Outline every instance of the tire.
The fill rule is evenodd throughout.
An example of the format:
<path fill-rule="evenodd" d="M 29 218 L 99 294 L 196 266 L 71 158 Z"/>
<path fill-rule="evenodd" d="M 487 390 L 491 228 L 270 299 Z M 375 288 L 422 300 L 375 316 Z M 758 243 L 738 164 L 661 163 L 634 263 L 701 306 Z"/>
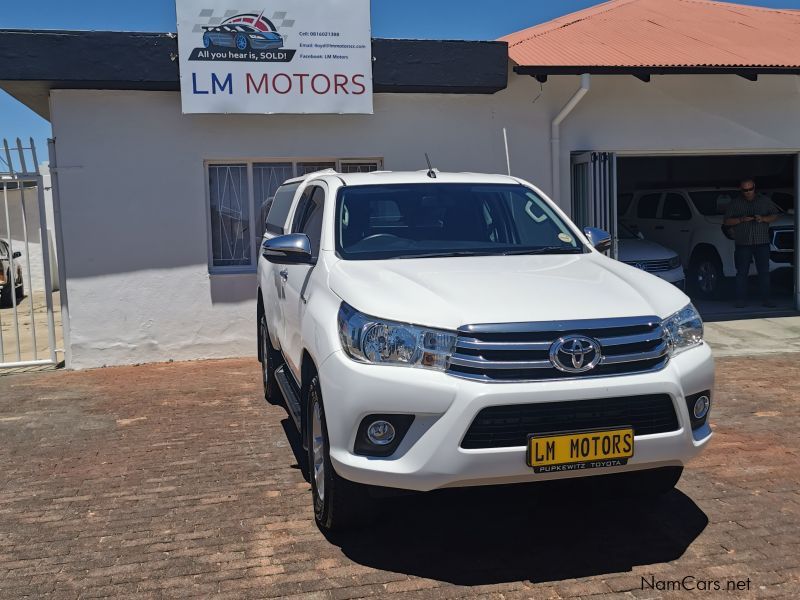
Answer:
<path fill-rule="evenodd" d="M 11 278 L 10 270 L 6 276 L 6 283 L 0 287 L 0 308 L 7 308 L 12 306 L 11 294 L 14 287 Z"/>
<path fill-rule="evenodd" d="M 332 533 L 357 528 L 368 523 L 374 512 L 373 502 L 369 496 L 367 487 L 341 478 L 334 470 L 330 461 L 329 446 L 323 401 L 318 377 L 314 376 L 309 385 L 307 396 L 308 415 L 306 419 L 306 432 L 308 443 L 308 468 L 316 522 L 323 532 Z"/>
<path fill-rule="evenodd" d="M 265 400 L 271 404 L 282 404 L 282 396 L 275 377 L 275 371 L 281 364 L 280 356 L 279 352 L 273 349 L 269 336 L 266 320 L 266 316 L 262 314 L 259 320 L 259 332 L 262 379 Z"/>
<path fill-rule="evenodd" d="M 239 33 L 235 36 L 234 41 L 235 46 L 238 50 L 243 51 L 250 49 L 250 44 L 249 40 L 245 34 Z"/>
<path fill-rule="evenodd" d="M 705 299 L 710 299 L 719 298 L 724 280 L 724 275 L 721 262 L 716 253 L 706 251 L 693 256 L 689 269 L 689 287 L 692 292 L 699 297 Z"/>
<path fill-rule="evenodd" d="M 203 44 L 206 49 L 210 49 L 214 47 L 214 44 L 212 40 L 210 35 L 206 32 L 203 36 Z"/>

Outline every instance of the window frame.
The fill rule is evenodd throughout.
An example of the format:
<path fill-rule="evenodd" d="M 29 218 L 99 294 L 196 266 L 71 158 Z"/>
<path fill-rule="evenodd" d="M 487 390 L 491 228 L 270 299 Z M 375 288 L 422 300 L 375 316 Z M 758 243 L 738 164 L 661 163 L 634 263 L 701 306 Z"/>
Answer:
<path fill-rule="evenodd" d="M 298 165 L 302 163 L 334 163 L 337 171 L 342 173 L 342 166 L 347 164 L 362 163 L 375 163 L 380 171 L 384 169 L 384 158 L 375 156 L 360 158 L 347 157 L 341 158 L 318 156 L 293 157 L 247 157 L 211 158 L 203 160 L 207 254 L 208 273 L 213 275 L 226 274 L 249 274 L 257 271 L 259 253 L 261 245 L 261 239 L 256 239 L 257 224 L 254 182 L 254 164 L 279 164 L 292 163 L 292 178 L 298 177 Z M 251 239 L 250 250 L 250 265 L 228 265 L 214 265 L 211 210 L 210 166 L 245 165 L 248 191 L 249 223 Z M 291 208 L 289 216 L 292 220 L 295 206 Z"/>

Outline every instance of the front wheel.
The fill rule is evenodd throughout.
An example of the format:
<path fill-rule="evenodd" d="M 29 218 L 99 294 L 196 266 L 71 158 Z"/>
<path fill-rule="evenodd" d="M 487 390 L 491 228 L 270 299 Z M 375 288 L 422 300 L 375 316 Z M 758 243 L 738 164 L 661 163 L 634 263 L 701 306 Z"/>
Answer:
<path fill-rule="evenodd" d="M 373 512 L 373 506 L 366 487 L 341 478 L 333 469 L 330 459 L 330 449 L 319 378 L 315 376 L 310 383 L 308 393 L 308 409 L 306 421 L 306 433 L 308 441 L 308 467 L 314 506 L 315 519 L 319 527 L 324 531 L 330 532 L 339 531 L 365 524 Z"/>
<path fill-rule="evenodd" d="M 13 283 L 11 279 L 11 275 L 10 270 L 6 276 L 5 282 L 0 288 L 0 308 L 4 308 L 11 307 L 12 303 L 11 294 L 13 293 L 14 287 Z"/>
<path fill-rule="evenodd" d="M 235 45 L 238 50 L 243 51 L 249 49 L 249 40 L 245 34 L 240 33 L 235 36 Z"/>
<path fill-rule="evenodd" d="M 692 290 L 700 297 L 706 299 L 712 299 L 719 296 L 724 278 L 721 262 L 718 257 L 710 253 L 704 253 L 692 259 L 689 271 L 689 282 Z"/>

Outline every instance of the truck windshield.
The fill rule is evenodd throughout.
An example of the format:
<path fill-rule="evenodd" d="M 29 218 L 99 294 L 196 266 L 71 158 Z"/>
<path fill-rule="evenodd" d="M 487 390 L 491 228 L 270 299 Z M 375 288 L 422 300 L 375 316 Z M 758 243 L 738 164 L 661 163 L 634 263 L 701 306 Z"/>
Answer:
<path fill-rule="evenodd" d="M 374 260 L 378 259 L 517 254 L 567 254 L 587 251 L 574 232 L 534 191 L 521 185 L 460 184 L 437 183 L 433 184 L 398 184 L 343 187 L 339 192 L 336 209 L 336 250 L 342 258 L 348 260 Z"/>

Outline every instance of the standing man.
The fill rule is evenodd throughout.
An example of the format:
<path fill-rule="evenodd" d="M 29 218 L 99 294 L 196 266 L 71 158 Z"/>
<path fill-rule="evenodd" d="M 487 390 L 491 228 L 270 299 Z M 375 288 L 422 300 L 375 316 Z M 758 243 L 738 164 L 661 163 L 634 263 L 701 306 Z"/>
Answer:
<path fill-rule="evenodd" d="M 729 204 L 725 213 L 724 225 L 733 228 L 735 247 L 734 259 L 737 272 L 736 279 L 737 307 L 744 307 L 746 303 L 748 275 L 751 263 L 755 260 L 758 276 L 759 289 L 763 307 L 775 307 L 770 298 L 770 285 L 769 262 L 770 257 L 769 226 L 778 216 L 779 210 L 768 197 L 762 194 L 756 194 L 756 186 L 752 177 L 740 180 L 740 195 Z"/>

